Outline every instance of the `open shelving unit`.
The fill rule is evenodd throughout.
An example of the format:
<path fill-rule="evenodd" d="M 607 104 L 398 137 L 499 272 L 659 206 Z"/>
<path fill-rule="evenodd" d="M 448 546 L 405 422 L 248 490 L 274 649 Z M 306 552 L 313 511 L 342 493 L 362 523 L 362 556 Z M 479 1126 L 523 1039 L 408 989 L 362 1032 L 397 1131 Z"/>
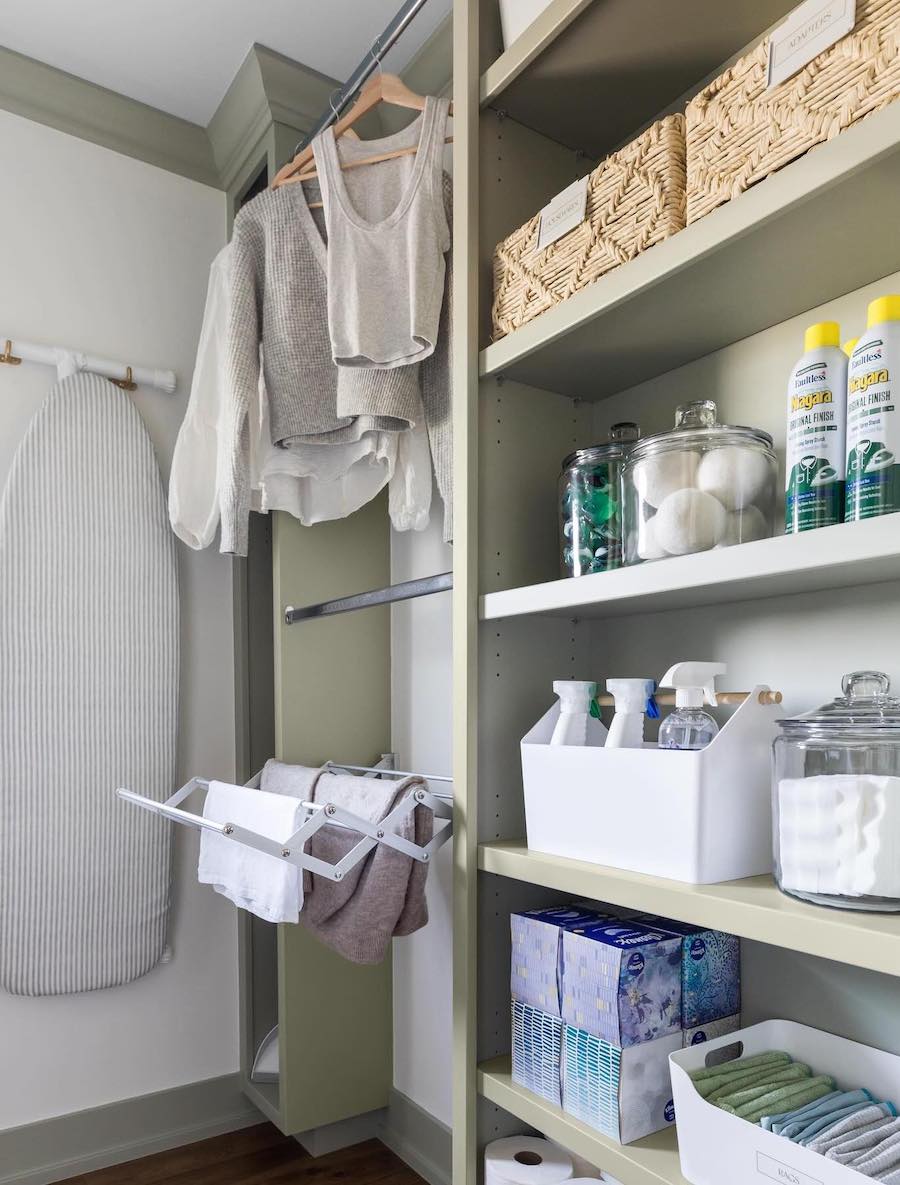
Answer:
<path fill-rule="evenodd" d="M 783 446 L 786 375 L 801 351 L 804 320 L 841 319 L 854 336 L 868 298 L 900 287 L 900 238 L 894 232 L 900 177 L 900 102 L 868 118 L 500 341 L 490 340 L 491 257 L 495 245 L 601 157 L 688 96 L 795 7 L 792 0 L 681 0 L 553 0 L 516 43 L 502 52 L 495 0 L 454 0 L 455 189 L 454 406 L 456 495 L 454 558 L 454 769 L 456 784 L 454 938 L 454 1183 L 475 1185 L 485 1142 L 533 1127 L 630 1185 L 683 1185 L 673 1129 L 624 1148 L 512 1082 L 509 1064 L 509 912 L 575 898 L 642 910 L 731 932 L 743 938 L 746 1022 L 782 1015 L 900 1051 L 893 977 L 900 977 L 900 917 L 823 909 L 784 896 L 769 875 L 700 887 L 530 851 L 525 840 L 518 742 L 549 704 L 553 678 L 657 674 L 673 661 L 690 656 L 726 660 L 737 687 L 762 682 L 784 689 L 786 715 L 835 696 L 844 671 L 877 664 L 900 679 L 900 516 L 840 526 L 570 580 L 557 580 L 556 481 L 562 456 L 601 438 L 616 419 L 637 419 L 646 433 L 670 428 L 676 403 L 692 398 L 716 398 L 723 421 L 763 427 Z"/>

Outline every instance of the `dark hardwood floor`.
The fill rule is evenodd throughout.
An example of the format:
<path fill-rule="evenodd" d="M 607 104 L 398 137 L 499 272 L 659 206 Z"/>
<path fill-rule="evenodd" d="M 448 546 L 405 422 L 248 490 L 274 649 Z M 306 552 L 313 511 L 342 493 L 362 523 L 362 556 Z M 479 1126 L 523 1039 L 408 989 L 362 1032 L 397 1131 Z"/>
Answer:
<path fill-rule="evenodd" d="M 422 1185 L 422 1179 L 376 1139 L 318 1158 L 312 1158 L 294 1140 L 283 1136 L 272 1124 L 264 1124 L 70 1179 L 69 1185 L 277 1185 L 417 1185 Z"/>

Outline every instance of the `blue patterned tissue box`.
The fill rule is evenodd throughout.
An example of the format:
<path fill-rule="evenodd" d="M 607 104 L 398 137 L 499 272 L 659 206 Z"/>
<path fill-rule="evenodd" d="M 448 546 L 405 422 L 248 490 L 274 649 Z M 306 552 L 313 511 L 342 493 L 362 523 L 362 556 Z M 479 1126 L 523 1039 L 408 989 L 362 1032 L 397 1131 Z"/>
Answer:
<path fill-rule="evenodd" d="M 511 994 L 513 998 L 553 1016 L 560 1016 L 561 995 L 560 990 L 561 946 L 560 941 L 563 930 L 571 927 L 592 925 L 602 920 L 604 915 L 580 907 L 568 906 L 532 910 L 511 914 Z"/>
<path fill-rule="evenodd" d="M 607 1136 L 624 1144 L 634 1142 L 675 1122 L 668 1057 L 681 1049 L 681 1032 L 663 1038 L 623 1049 L 582 1030 L 567 1025 L 564 1034 L 562 1105 L 565 1111 Z"/>
<path fill-rule="evenodd" d="M 615 1046 L 626 1047 L 655 1040 L 681 1030 L 681 938 L 630 920 L 619 920 L 577 930 L 564 930 L 562 976 L 563 992 L 562 1017 L 568 1024 L 591 1033 Z"/>
<path fill-rule="evenodd" d="M 638 919 L 645 925 L 655 926 L 670 933 L 682 936 L 682 1028 L 689 1030 L 738 1014 L 741 1007 L 741 962 L 740 939 L 736 936 L 655 916 L 641 914 Z"/>
<path fill-rule="evenodd" d="M 561 1067 L 563 1023 L 559 1017 L 551 1016 L 517 1000 L 512 1001 L 512 1080 L 555 1105 L 561 1105 Z"/>

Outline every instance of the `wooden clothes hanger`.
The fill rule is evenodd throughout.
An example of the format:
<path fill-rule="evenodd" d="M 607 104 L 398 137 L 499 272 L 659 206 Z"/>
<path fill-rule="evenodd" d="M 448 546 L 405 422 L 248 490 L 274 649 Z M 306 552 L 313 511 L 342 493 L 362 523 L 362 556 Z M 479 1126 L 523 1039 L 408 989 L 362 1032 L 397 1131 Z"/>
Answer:
<path fill-rule="evenodd" d="M 349 111 L 332 126 L 335 138 L 351 132 L 353 125 L 380 103 L 418 111 L 424 110 L 426 98 L 415 93 L 396 75 L 380 73 L 364 85 L 358 98 Z M 317 177 L 312 146 L 308 145 L 277 173 L 272 183 L 272 188 L 313 179 Z M 374 155 L 342 164 L 342 169 L 350 169 L 414 154 L 418 151 L 417 145 Z M 447 137 L 444 143 L 452 143 L 452 137 Z M 451 102 L 450 115 L 454 111 Z M 316 206 L 322 203 L 312 203 Z"/>

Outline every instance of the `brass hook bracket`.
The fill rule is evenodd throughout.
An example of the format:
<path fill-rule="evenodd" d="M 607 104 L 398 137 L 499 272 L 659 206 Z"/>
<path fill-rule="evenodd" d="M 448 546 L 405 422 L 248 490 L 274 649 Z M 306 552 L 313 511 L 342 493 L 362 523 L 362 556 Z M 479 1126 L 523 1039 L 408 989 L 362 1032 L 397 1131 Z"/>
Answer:
<path fill-rule="evenodd" d="M 5 348 L 2 354 L 0 354 L 0 363 L 12 365 L 21 365 L 22 359 L 12 354 L 12 342 L 6 339 Z"/>
<path fill-rule="evenodd" d="M 137 389 L 137 385 L 133 380 L 132 369 L 129 365 L 126 369 L 126 377 L 123 379 L 111 379 L 110 381 L 119 388 L 126 391 L 133 391 Z"/>

